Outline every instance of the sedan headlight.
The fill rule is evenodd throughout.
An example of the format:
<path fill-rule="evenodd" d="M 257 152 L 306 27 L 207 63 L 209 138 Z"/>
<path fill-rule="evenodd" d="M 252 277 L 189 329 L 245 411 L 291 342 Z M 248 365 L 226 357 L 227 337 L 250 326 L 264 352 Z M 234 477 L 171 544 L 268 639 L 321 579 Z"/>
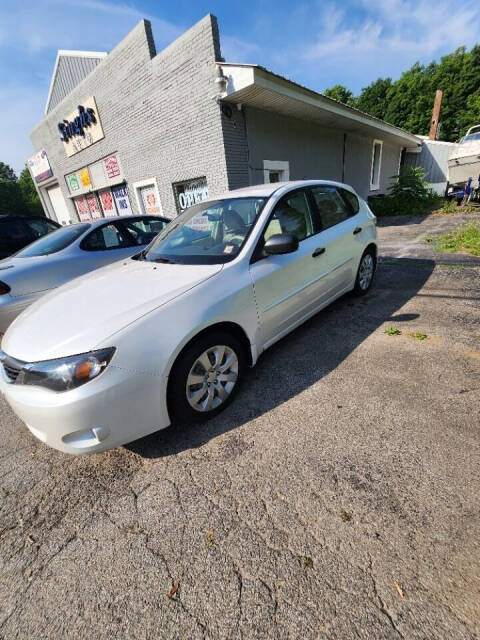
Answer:
<path fill-rule="evenodd" d="M 9 357 L 4 354 L 3 361 L 4 369 L 11 382 L 18 384 L 31 385 L 44 387 L 54 391 L 64 391 L 73 389 L 99 376 L 105 369 L 111 360 L 115 352 L 115 348 L 111 347 L 69 357 L 32 363 L 15 363 L 19 369 L 15 376 L 12 371 L 13 367 L 9 361 Z"/>

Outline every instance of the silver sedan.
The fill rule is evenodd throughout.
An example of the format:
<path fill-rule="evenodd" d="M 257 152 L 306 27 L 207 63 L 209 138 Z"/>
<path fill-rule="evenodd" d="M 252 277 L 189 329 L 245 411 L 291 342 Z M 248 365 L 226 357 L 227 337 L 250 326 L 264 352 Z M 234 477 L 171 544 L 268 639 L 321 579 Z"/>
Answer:
<path fill-rule="evenodd" d="M 0 261 L 0 332 L 4 332 L 17 315 L 34 301 L 51 290 L 78 276 L 118 260 L 134 255 L 147 246 L 168 223 L 168 219 L 152 216 L 125 216 L 112 219 L 104 219 L 63 227 L 39 239 L 8 258 Z"/>

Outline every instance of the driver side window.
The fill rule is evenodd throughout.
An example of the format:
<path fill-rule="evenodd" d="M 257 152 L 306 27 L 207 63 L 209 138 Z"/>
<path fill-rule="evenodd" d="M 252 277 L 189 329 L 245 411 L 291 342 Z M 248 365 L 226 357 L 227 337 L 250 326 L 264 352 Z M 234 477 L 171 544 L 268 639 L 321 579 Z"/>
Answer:
<path fill-rule="evenodd" d="M 303 190 L 298 190 L 283 197 L 277 205 L 266 227 L 263 238 L 266 242 L 273 234 L 284 233 L 291 233 L 297 236 L 299 242 L 315 234 L 316 232 L 315 227 L 306 192 Z"/>

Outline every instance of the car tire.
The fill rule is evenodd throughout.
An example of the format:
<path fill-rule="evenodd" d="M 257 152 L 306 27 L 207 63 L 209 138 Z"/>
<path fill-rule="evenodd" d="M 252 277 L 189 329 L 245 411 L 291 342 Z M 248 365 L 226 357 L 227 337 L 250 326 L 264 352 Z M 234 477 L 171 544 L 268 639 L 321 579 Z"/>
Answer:
<path fill-rule="evenodd" d="M 374 250 L 371 248 L 367 248 L 363 254 L 358 267 L 353 294 L 356 296 L 362 296 L 367 294 L 373 284 L 376 268 L 376 258 Z"/>
<path fill-rule="evenodd" d="M 246 356 L 244 346 L 236 337 L 225 331 L 213 331 L 194 340 L 182 351 L 174 364 L 169 379 L 167 396 L 169 412 L 173 422 L 186 423 L 204 422 L 222 411 L 233 401 L 244 375 L 246 364 Z"/>

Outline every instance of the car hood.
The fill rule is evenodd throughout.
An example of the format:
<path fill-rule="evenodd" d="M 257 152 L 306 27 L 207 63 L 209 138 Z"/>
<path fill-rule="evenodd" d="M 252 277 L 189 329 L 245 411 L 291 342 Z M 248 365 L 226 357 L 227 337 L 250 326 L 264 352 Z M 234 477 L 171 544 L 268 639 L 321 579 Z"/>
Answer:
<path fill-rule="evenodd" d="M 92 350 L 110 336 L 144 315 L 165 304 L 219 272 L 224 265 L 199 265 L 159 264 L 143 261 L 130 260 L 111 265 L 87 274 L 69 282 L 43 297 L 28 308 L 11 324 L 2 341 L 2 349 L 11 356 L 26 361 L 36 361 L 72 355 Z"/>

